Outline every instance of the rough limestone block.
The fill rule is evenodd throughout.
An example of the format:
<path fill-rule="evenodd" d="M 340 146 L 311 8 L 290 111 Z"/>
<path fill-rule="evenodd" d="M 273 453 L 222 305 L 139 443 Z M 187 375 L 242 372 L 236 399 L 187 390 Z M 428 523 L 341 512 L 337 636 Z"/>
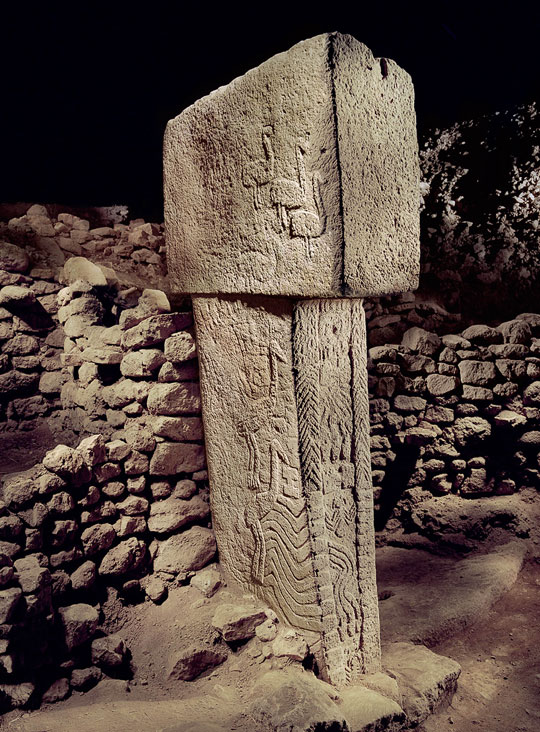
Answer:
<path fill-rule="evenodd" d="M 335 33 L 320 35 L 298 44 L 196 102 L 168 124 L 164 142 L 165 210 L 169 270 L 173 288 L 184 293 L 242 293 L 302 296 L 354 296 L 375 295 L 416 288 L 419 269 L 419 184 L 413 89 L 410 77 L 391 60 L 374 58 L 370 50 L 350 36 Z"/>

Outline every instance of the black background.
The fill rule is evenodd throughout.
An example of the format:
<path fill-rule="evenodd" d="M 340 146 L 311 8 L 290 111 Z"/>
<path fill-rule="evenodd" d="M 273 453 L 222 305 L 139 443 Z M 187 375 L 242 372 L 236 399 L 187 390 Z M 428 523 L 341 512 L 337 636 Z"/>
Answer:
<path fill-rule="evenodd" d="M 0 13 L 0 57 L 2 80 L 0 111 L 0 202 L 24 201 L 96 205 L 127 203 L 133 215 L 161 221 L 161 144 L 165 123 L 193 101 L 302 39 L 333 29 L 352 34 L 371 48 L 375 55 L 392 57 L 413 76 L 420 132 L 538 98 L 540 87 L 540 2 L 450 2 L 438 0 L 428 4 L 411 2 L 354 2 L 341 5 L 330 0 L 323 5 L 263 0 L 240 6 L 233 3 L 149 2 L 144 4 L 75 2 L 67 3 L 2 2 Z"/>

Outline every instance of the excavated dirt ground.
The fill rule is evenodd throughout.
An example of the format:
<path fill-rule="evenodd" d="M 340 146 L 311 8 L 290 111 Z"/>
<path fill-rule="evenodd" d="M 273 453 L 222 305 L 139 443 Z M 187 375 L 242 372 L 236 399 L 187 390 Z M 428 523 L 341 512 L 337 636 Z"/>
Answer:
<path fill-rule="evenodd" d="M 104 730 L 108 732 L 153 732 L 164 729 L 202 732 L 203 727 L 190 727 L 189 720 L 206 720 L 208 730 L 231 729 L 220 725 L 220 720 L 234 717 L 240 711 L 242 692 L 251 685 L 261 659 L 253 658 L 251 643 L 238 648 L 223 665 L 192 682 L 167 680 L 167 668 L 180 639 L 200 637 L 227 589 L 221 590 L 212 599 L 206 599 L 195 588 L 178 587 L 160 607 L 147 603 L 117 613 L 117 625 L 127 618 L 118 633 L 127 641 L 133 655 L 134 679 L 128 684 L 119 680 L 105 680 L 87 694 L 76 693 L 66 701 L 30 714 L 14 712 L 4 718 L 4 727 L 12 732 L 62 732 L 69 729 L 85 732 Z M 480 610 L 473 625 L 432 647 L 435 652 L 456 659 L 462 666 L 463 672 L 451 707 L 428 720 L 422 729 L 429 732 L 536 732 L 540 727 L 540 562 L 527 562 L 511 589 L 489 609 Z M 446 579 L 427 597 L 426 587 L 431 583 L 425 569 L 435 566 L 433 556 L 422 557 L 413 551 L 402 591 L 409 593 L 413 582 L 419 599 L 417 613 L 426 617 L 427 626 L 431 627 L 437 614 L 444 620 L 444 607 L 454 602 L 464 588 L 459 582 L 460 574 L 468 583 L 471 570 L 465 570 L 467 559 L 454 567 L 454 582 L 449 582 L 445 562 L 435 575 Z M 379 576 L 379 587 L 384 598 L 386 584 L 400 594 L 391 571 L 385 581 L 384 570 Z M 396 613 L 386 613 L 383 608 L 391 598 L 381 600 L 381 613 L 383 641 L 386 622 L 396 623 Z M 486 563 L 481 573 L 483 578 L 493 570 L 493 563 Z M 395 559 L 405 563 L 404 550 L 396 550 Z M 504 564 L 506 576 L 518 570 Z M 392 557 L 386 556 L 386 565 L 390 566 Z"/>
<path fill-rule="evenodd" d="M 524 567 L 517 581 L 510 591 L 493 606 L 491 610 L 472 627 L 434 647 L 434 652 L 452 657 L 463 666 L 457 692 L 449 709 L 430 718 L 425 724 L 425 732 L 538 732 L 540 728 L 540 562 L 529 562 Z"/>

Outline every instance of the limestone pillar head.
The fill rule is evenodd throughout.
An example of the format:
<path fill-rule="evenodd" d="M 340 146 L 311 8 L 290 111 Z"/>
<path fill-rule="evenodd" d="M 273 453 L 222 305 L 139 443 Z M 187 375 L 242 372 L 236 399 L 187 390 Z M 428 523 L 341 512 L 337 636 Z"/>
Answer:
<path fill-rule="evenodd" d="M 165 218 L 170 282 L 176 291 L 195 294 L 257 294 L 299 297 L 360 297 L 416 289 L 419 271 L 419 171 L 413 88 L 410 76 L 391 60 L 375 58 L 367 47 L 350 36 L 332 32 L 303 41 L 201 99 L 168 123 L 164 143 Z"/>

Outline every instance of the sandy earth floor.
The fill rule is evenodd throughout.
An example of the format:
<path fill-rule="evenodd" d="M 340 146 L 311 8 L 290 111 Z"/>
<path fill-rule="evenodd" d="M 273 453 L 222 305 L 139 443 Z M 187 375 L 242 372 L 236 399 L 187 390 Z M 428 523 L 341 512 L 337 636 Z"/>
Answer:
<path fill-rule="evenodd" d="M 451 707 L 443 713 L 434 716 L 425 723 L 425 732 L 538 732 L 540 728 L 540 563 L 530 561 L 524 567 L 515 585 L 477 624 L 433 648 L 435 652 L 452 657 L 462 665 L 462 673 Z"/>
<path fill-rule="evenodd" d="M 209 601 L 190 586 L 177 588 L 161 607 L 146 603 L 129 609 L 128 620 L 118 631 L 133 651 L 134 679 L 128 684 L 119 680 L 105 680 L 87 694 L 75 693 L 70 699 L 30 715 L 13 712 L 4 719 L 5 728 L 15 732 L 62 732 L 71 728 L 81 732 L 140 732 L 154 732 L 179 722 L 178 703 L 182 704 L 183 718 L 211 720 L 220 730 L 216 709 L 226 717 L 234 715 L 242 705 L 241 690 L 249 687 L 261 660 L 252 656 L 249 644 L 236 650 L 222 666 L 192 682 L 168 680 L 168 669 L 180 639 L 203 635 L 223 591 Z M 530 562 L 525 565 L 512 589 L 489 609 L 479 609 L 480 616 L 474 625 L 433 647 L 434 652 L 454 658 L 462 665 L 463 670 L 452 706 L 424 723 L 427 732 L 539 732 L 540 722 L 540 563 Z M 411 567 L 415 566 L 418 615 L 430 613 L 430 628 L 435 614 L 446 620 L 436 608 L 435 593 L 428 594 L 421 584 L 430 580 L 424 569 L 434 561 L 431 556 L 409 563 L 409 576 L 404 586 L 410 593 Z M 438 603 L 440 608 L 453 604 L 446 565 L 443 561 L 438 571 L 445 580 L 441 582 Z M 395 613 L 383 612 L 388 598 L 381 601 L 382 636 L 386 622 L 396 623 Z M 464 563 L 464 572 L 454 574 L 468 578 Z M 456 597 L 464 589 L 456 584 Z M 388 572 L 388 581 L 393 580 L 395 573 Z M 187 732 L 189 725 L 177 728 Z M 494 584 L 500 581 L 494 572 Z"/>

